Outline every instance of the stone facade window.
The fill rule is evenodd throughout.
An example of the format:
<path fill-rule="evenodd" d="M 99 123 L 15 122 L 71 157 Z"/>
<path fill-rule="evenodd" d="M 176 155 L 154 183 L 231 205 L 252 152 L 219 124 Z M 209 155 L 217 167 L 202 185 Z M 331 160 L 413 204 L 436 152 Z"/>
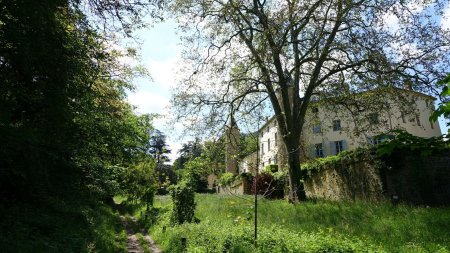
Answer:
<path fill-rule="evenodd" d="M 370 115 L 369 113 L 368 119 L 370 124 L 373 125 L 379 124 L 379 118 L 377 113 L 371 113 Z"/>
<path fill-rule="evenodd" d="M 315 144 L 315 153 L 316 157 L 324 157 L 324 152 L 322 143 L 317 143 L 319 144 Z"/>
<path fill-rule="evenodd" d="M 318 125 L 314 125 L 313 128 L 313 133 L 321 133 L 321 126 L 319 123 Z"/>
<path fill-rule="evenodd" d="M 336 154 L 338 154 L 344 150 L 344 144 L 342 140 L 340 141 L 336 141 L 334 142 L 335 146 L 335 150 Z"/>
<path fill-rule="evenodd" d="M 333 120 L 333 131 L 340 131 L 341 129 L 341 122 L 338 118 L 338 120 Z"/>

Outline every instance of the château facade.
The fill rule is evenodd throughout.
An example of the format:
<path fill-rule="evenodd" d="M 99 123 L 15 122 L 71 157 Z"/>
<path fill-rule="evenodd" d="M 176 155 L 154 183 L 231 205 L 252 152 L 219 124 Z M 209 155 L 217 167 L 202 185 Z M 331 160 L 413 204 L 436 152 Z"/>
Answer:
<path fill-rule="evenodd" d="M 407 100 L 409 102 L 401 104 L 394 93 L 378 94 L 383 97 L 368 110 L 358 111 L 339 104 L 333 105 L 328 103 L 312 102 L 307 113 L 305 123 L 303 127 L 300 147 L 303 161 L 317 157 L 324 157 L 337 154 L 345 150 L 351 150 L 376 144 L 382 140 L 375 136 L 393 129 L 402 129 L 416 136 L 423 137 L 433 137 L 442 135 L 438 122 L 430 122 L 429 119 L 433 111 L 435 98 L 412 90 L 401 90 L 403 100 Z M 264 169 L 267 165 L 276 164 L 283 167 L 287 164 L 286 152 L 280 134 L 275 116 L 267 120 L 258 132 L 259 144 L 259 170 Z M 239 163 L 239 172 L 253 172 L 256 162 L 256 154 L 252 157 L 248 157 Z M 360 99 L 365 99 L 362 94 Z"/>

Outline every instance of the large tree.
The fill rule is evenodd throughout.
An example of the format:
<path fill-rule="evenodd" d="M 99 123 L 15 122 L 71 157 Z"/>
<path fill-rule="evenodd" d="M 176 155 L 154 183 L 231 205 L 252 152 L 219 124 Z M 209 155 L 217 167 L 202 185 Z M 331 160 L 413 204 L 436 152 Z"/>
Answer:
<path fill-rule="evenodd" d="M 145 153 L 145 145 L 149 142 L 148 130 L 151 126 L 151 117 L 145 115 L 139 116 L 134 113 L 132 106 L 125 101 L 126 90 L 133 88 L 129 81 L 141 72 L 120 62 L 119 58 L 126 55 L 110 48 L 111 40 L 94 29 L 83 14 L 80 1 L 48 0 L 38 2 L 26 0 L 7 0 L 0 3 L 0 141 L 2 145 L 0 152 L 0 165 L 1 169 L 0 194 L 6 198 L 16 198 L 45 192 L 69 196 L 73 196 L 75 191 L 88 188 L 89 192 L 93 194 L 93 189 L 102 193 L 113 194 L 113 190 L 109 187 L 120 167 L 125 167 L 139 154 Z M 95 1 L 105 8 L 111 5 L 103 1 Z M 119 12 L 123 16 L 127 13 Z"/>
<path fill-rule="evenodd" d="M 166 135 L 160 131 L 156 129 L 150 138 L 148 152 L 156 161 L 157 165 L 163 164 L 164 163 L 170 161 L 169 157 L 168 156 L 171 152 L 166 141 Z"/>
<path fill-rule="evenodd" d="M 405 83 L 412 83 L 415 89 L 428 93 L 433 92 L 435 83 L 449 67 L 450 32 L 440 27 L 440 18 L 433 13 L 441 13 L 446 1 L 405 1 L 387 0 L 383 1 L 369 0 L 282 0 L 276 1 L 246 0 L 178 0 L 173 7 L 183 30 L 186 49 L 183 55 L 188 65 L 182 70 L 187 74 L 174 97 L 173 102 L 179 117 L 187 117 L 196 129 L 205 124 L 213 125 L 222 122 L 229 113 L 246 115 L 266 100 L 275 114 L 281 137 L 287 151 L 290 190 L 289 199 L 294 202 L 306 198 L 304 189 L 300 182 L 304 174 L 300 167 L 300 139 L 307 109 L 315 95 L 329 97 L 354 94 L 389 87 L 402 88 Z"/>

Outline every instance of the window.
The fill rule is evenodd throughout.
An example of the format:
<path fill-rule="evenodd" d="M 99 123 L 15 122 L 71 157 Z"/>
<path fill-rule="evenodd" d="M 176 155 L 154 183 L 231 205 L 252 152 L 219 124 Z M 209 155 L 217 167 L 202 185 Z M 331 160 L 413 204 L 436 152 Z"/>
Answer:
<path fill-rule="evenodd" d="M 373 145 L 376 145 L 382 142 L 382 138 L 375 136 L 373 137 L 368 137 L 368 142 Z"/>
<path fill-rule="evenodd" d="M 275 133 L 274 145 L 277 146 L 277 133 Z"/>
<path fill-rule="evenodd" d="M 341 124 L 340 120 L 333 120 L 333 131 L 337 131 L 341 130 Z"/>
<path fill-rule="evenodd" d="M 336 154 L 338 154 L 344 150 L 344 145 L 342 140 L 340 141 L 335 141 L 335 148 Z"/>
<path fill-rule="evenodd" d="M 419 115 L 416 115 L 416 121 L 418 126 L 421 126 L 420 117 Z"/>
<path fill-rule="evenodd" d="M 268 159 L 268 163 L 270 166 L 271 162 L 271 158 Z"/>
<path fill-rule="evenodd" d="M 403 112 L 401 112 L 401 116 L 403 124 L 404 123 L 406 123 L 405 117 L 405 113 Z"/>
<path fill-rule="evenodd" d="M 313 133 L 321 133 L 321 128 L 320 124 L 318 125 L 314 125 L 313 128 Z"/>
<path fill-rule="evenodd" d="M 264 154 L 264 146 L 262 142 L 261 145 L 261 154 Z"/>
<path fill-rule="evenodd" d="M 268 140 L 268 151 L 270 151 L 270 137 Z"/>
<path fill-rule="evenodd" d="M 368 142 L 371 144 L 376 145 L 383 142 L 391 140 L 395 139 L 394 138 L 394 136 L 390 135 L 377 135 L 379 136 L 368 137 Z"/>
<path fill-rule="evenodd" d="M 372 126 L 373 125 L 379 124 L 379 120 L 378 115 L 377 113 L 372 113 L 368 115 L 369 122 Z"/>
<path fill-rule="evenodd" d="M 268 133 L 270 130 L 270 126 L 268 124 L 267 127 L 266 132 Z"/>
<path fill-rule="evenodd" d="M 323 147 L 322 143 L 318 143 L 320 144 L 315 144 L 315 153 L 316 157 L 324 157 Z"/>

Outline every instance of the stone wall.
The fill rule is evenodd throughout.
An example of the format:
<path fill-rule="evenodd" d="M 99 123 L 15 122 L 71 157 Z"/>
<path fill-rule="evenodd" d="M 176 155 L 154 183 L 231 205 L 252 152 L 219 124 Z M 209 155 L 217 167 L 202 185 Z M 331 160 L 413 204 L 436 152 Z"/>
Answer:
<path fill-rule="evenodd" d="M 383 176 L 384 194 L 388 197 L 393 195 L 397 195 L 400 201 L 414 204 L 439 206 L 442 205 L 450 206 L 450 151 L 442 154 L 426 157 L 397 154 L 395 154 L 385 163 L 392 168 L 384 171 Z"/>
<path fill-rule="evenodd" d="M 251 194 L 251 182 L 248 180 L 244 178 L 237 180 L 230 185 L 228 186 L 219 186 L 218 189 L 218 193 L 225 194 L 240 195 L 247 194 Z"/>
<path fill-rule="evenodd" d="M 379 171 L 369 160 L 364 160 L 345 164 L 336 164 L 323 169 L 318 172 L 312 174 L 304 183 L 307 196 L 309 198 L 337 200 L 354 200 L 377 201 L 384 199 L 382 186 L 382 182 Z"/>
<path fill-rule="evenodd" d="M 398 196 L 399 201 L 412 204 L 441 206 L 442 205 L 450 205 L 450 151 L 442 154 L 425 157 L 418 155 L 396 153 L 384 160 L 385 166 L 376 166 L 374 160 L 363 159 L 344 164 L 338 163 L 331 165 L 312 173 L 304 182 L 306 193 L 309 198 L 352 201 L 354 200 L 373 201 L 390 201 L 393 195 Z"/>

